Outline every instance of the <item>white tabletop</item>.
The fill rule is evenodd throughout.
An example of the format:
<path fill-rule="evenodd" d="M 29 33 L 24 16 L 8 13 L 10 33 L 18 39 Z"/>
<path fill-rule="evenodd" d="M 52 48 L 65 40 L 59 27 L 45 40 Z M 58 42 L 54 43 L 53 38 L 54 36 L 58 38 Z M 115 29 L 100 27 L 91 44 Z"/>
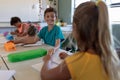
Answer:
<path fill-rule="evenodd" d="M 7 54 L 13 53 L 16 52 L 24 51 L 33 49 L 42 48 L 47 49 L 47 50 L 51 48 L 52 47 L 44 44 L 43 45 L 34 47 L 27 47 L 19 46 L 15 47 L 18 49 L 16 51 L 12 51 L 10 52 L 5 51 L 3 47 L 1 45 L 0 50 L 0 55 L 1 53 L 3 58 L 7 64 L 7 66 L 8 66 L 10 70 L 15 70 L 16 71 L 15 78 L 17 80 L 40 80 L 40 72 L 37 71 L 32 68 L 32 65 L 42 62 L 42 57 L 34 59 L 24 61 L 13 63 L 9 62 L 7 59 Z"/>
<path fill-rule="evenodd" d="M 19 62 L 13 63 L 9 62 L 7 58 L 7 56 L 3 56 L 3 58 L 7 64 L 10 70 L 15 70 L 16 71 L 15 78 L 17 80 L 41 80 L 40 75 L 40 71 L 41 69 L 43 64 L 43 57 L 33 59 Z M 61 62 L 62 61 L 59 57 L 59 52 L 63 51 L 65 51 L 60 49 L 52 56 L 52 60 L 55 64 L 56 62 L 58 66 Z M 49 49 L 53 47 L 47 45 L 43 44 L 44 45 L 38 46 L 40 47 L 48 50 Z M 39 64 L 37 63 L 41 63 L 41 65 L 39 65 L 39 68 L 40 70 L 35 70 L 32 66 L 32 65 Z M 26 47 L 24 50 L 26 50 L 38 48 L 39 47 Z M 56 64 L 55 65 L 51 65 L 49 66 L 50 68 L 55 67 Z M 24 51 L 22 50 L 24 49 L 20 47 L 19 51 Z"/>
<path fill-rule="evenodd" d="M 4 59 L 6 62 L 10 70 L 15 70 L 16 72 L 15 76 L 14 76 L 16 80 L 41 80 L 40 77 L 40 72 L 39 72 L 32 68 L 32 65 L 42 62 L 42 58 L 38 58 L 30 60 L 23 61 L 14 63 L 10 63 L 7 59 L 7 57 L 4 57 Z"/>

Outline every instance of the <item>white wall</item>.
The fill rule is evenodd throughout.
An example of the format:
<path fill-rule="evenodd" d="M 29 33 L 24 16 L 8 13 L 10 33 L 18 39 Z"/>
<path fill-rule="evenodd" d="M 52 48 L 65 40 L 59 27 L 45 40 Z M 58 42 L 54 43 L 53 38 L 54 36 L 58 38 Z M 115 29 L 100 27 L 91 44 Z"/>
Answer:
<path fill-rule="evenodd" d="M 39 0 L 0 0 L 0 22 L 9 22 L 11 17 L 13 16 L 17 16 L 21 18 L 23 22 L 24 21 L 39 21 Z"/>

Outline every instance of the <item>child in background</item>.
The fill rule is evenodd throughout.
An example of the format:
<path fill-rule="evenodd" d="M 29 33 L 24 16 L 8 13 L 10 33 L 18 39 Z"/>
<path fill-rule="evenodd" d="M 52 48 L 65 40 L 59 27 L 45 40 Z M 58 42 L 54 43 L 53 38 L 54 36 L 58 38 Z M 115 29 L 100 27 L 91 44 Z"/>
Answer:
<path fill-rule="evenodd" d="M 73 56 L 67 56 L 69 57 L 65 58 L 64 62 L 62 63 L 58 66 L 52 69 L 48 69 L 48 65 L 51 60 L 51 55 L 49 55 L 49 54 L 44 57 L 44 64 L 41 71 L 41 76 L 42 80 L 71 80 L 69 79 L 76 80 L 120 80 L 120 77 L 118 71 L 119 59 L 117 54 L 114 48 L 113 47 L 112 41 L 113 41 L 111 36 L 112 36 L 110 32 L 108 13 L 107 7 L 103 1 L 100 1 L 97 3 L 91 1 L 80 4 L 80 5 L 76 8 L 73 19 L 73 35 L 76 40 L 78 45 L 79 51 L 72 55 Z"/>
<path fill-rule="evenodd" d="M 47 23 L 48 26 L 43 27 L 38 34 L 38 40 L 43 39 L 45 44 L 47 44 L 55 47 L 53 48 L 55 49 L 50 49 L 49 52 L 50 53 L 52 54 L 53 53 L 60 47 L 61 42 L 64 38 L 64 37 L 61 30 L 59 26 L 55 25 L 55 21 L 57 17 L 57 13 L 56 13 L 55 9 L 50 7 L 51 8 L 47 8 L 44 13 L 44 18 Z"/>
<path fill-rule="evenodd" d="M 21 43 L 24 45 L 25 44 L 31 44 L 35 43 L 37 39 L 37 34 L 36 36 L 37 32 L 37 31 L 35 27 L 36 26 L 30 25 L 26 36 L 19 37 L 15 37 L 15 40 L 12 41 L 16 44 Z"/>
<path fill-rule="evenodd" d="M 23 36 L 27 35 L 28 27 L 29 29 L 29 24 L 21 22 L 21 19 L 18 17 L 12 17 L 10 23 L 12 25 L 16 27 L 16 30 L 13 32 L 11 32 L 12 35 Z"/>

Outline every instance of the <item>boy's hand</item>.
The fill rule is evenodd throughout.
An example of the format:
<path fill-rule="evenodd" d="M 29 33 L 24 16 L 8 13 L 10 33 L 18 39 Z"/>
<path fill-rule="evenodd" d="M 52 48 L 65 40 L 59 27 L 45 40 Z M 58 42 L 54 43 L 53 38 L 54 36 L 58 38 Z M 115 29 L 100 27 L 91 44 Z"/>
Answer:
<path fill-rule="evenodd" d="M 51 59 L 52 54 L 54 53 L 54 49 L 50 49 L 50 51 L 49 49 L 47 54 L 43 59 L 44 63 L 45 62 Z"/>
<path fill-rule="evenodd" d="M 50 55 L 54 54 L 55 50 L 54 49 L 50 49 L 48 52 L 49 56 Z"/>
<path fill-rule="evenodd" d="M 65 59 L 68 55 L 67 53 L 63 52 L 62 51 L 59 55 L 59 56 L 61 59 Z"/>

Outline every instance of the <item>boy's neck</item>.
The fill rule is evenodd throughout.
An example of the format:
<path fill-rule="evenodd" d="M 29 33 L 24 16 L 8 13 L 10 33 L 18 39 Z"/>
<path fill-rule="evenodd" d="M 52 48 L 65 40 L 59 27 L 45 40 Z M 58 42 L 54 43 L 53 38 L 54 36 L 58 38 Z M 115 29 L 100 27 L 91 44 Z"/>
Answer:
<path fill-rule="evenodd" d="M 48 25 L 48 31 L 52 30 L 54 26 L 54 24 L 52 25 Z"/>

